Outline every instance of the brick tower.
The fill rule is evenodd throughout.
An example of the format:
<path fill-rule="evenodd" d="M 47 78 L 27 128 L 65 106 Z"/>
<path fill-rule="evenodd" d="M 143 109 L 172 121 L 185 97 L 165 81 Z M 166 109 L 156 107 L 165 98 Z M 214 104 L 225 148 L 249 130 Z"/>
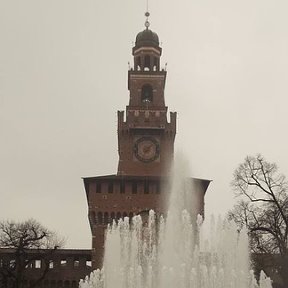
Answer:
<path fill-rule="evenodd" d="M 148 24 L 146 29 L 138 34 L 136 38 L 135 46 L 132 51 L 134 58 L 134 67 L 128 73 L 128 88 L 130 92 L 130 97 L 129 104 L 126 109 L 126 121 L 124 121 L 124 111 L 118 111 L 118 146 L 119 154 L 118 175 L 158 176 L 165 175 L 172 159 L 173 155 L 175 134 L 176 134 L 176 112 L 170 112 L 170 123 L 167 122 L 167 106 L 165 106 L 164 92 L 166 77 L 166 71 L 160 68 L 160 59 L 162 50 L 159 46 L 159 40 L 157 34 L 148 29 Z"/>
<path fill-rule="evenodd" d="M 149 12 L 145 14 L 147 18 L 145 23 L 146 29 L 138 34 L 132 52 L 134 59 L 134 66 L 128 72 L 128 88 L 130 92 L 129 104 L 126 108 L 126 119 L 123 111 L 118 111 L 118 144 L 119 160 L 117 174 L 112 175 L 84 178 L 84 182 L 89 210 L 88 214 L 92 235 L 92 268 L 100 268 L 103 260 L 103 251 L 105 232 L 108 223 L 123 217 L 132 217 L 138 214 L 145 215 L 151 208 L 158 214 L 165 214 L 165 199 L 167 195 L 168 171 L 173 155 L 176 130 L 176 112 L 170 112 L 170 122 L 167 121 L 167 106 L 165 106 L 164 92 L 166 77 L 166 71 L 160 68 L 160 61 L 162 50 L 159 44 L 158 35 L 150 30 L 148 20 Z M 209 184 L 209 180 L 194 179 L 194 185 L 195 203 L 196 213 L 204 214 L 204 195 Z"/>

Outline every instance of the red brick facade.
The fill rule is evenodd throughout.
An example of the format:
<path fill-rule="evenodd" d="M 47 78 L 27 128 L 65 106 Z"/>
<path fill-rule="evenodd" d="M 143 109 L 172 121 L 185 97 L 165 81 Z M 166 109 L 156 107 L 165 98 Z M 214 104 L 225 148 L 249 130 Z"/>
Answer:
<path fill-rule="evenodd" d="M 118 145 L 119 159 L 117 175 L 113 175 L 84 178 L 85 187 L 89 209 L 89 219 L 92 235 L 92 268 L 98 268 L 102 266 L 104 248 L 105 230 L 108 223 L 123 217 L 132 217 L 138 214 L 146 214 L 151 208 L 158 214 L 166 214 L 166 202 L 169 190 L 168 170 L 173 159 L 174 143 L 176 132 L 176 112 L 170 112 L 170 122 L 167 121 L 167 107 L 165 103 L 164 93 L 166 77 L 166 71 L 160 68 L 160 59 L 162 50 L 159 46 L 158 35 L 147 28 L 137 35 L 135 45 L 133 49 L 134 65 L 128 72 L 128 88 L 130 92 L 129 104 L 126 108 L 126 116 L 124 111 L 118 111 Z M 209 184 L 209 180 L 193 179 L 193 208 L 194 213 L 204 214 L 204 195 Z"/>
<path fill-rule="evenodd" d="M 31 249 L 27 251 L 27 258 L 30 260 L 29 265 L 25 270 L 23 275 L 24 280 L 20 287 L 28 288 L 33 286 L 41 277 L 46 269 L 48 269 L 46 275 L 42 281 L 36 285 L 36 287 L 53 288 L 77 288 L 79 285 L 79 280 L 84 278 L 92 272 L 91 261 L 91 250 L 69 249 L 58 249 L 54 251 L 48 250 Z M 14 263 L 16 256 L 16 249 L 0 248 L 0 273 L 0 288 L 11 288 L 15 287 L 15 283 L 14 279 L 10 274 L 4 273 L 6 270 L 13 274 L 14 274 L 18 271 L 12 269 L 5 269 L 5 267 L 10 267 L 12 263 Z M 7 279 L 4 275 L 8 275 Z"/>

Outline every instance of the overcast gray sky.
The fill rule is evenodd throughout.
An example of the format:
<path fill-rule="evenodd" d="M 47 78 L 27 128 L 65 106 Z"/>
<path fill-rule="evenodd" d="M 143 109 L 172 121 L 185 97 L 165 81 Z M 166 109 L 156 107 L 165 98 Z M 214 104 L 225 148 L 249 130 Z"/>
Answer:
<path fill-rule="evenodd" d="M 12 219 L 19 220 L 34 217 L 43 224 L 67 237 L 67 247 L 80 248 L 91 248 L 91 236 L 87 218 L 87 204 L 81 177 L 116 173 L 118 157 L 117 152 L 117 126 L 116 111 L 125 109 L 128 102 L 127 77 L 128 61 L 132 62 L 131 49 L 137 33 L 144 29 L 146 0 L 103 1 L 95 0 L 0 0 L 0 196 L 0 219 Z M 178 126 L 175 148 L 185 153 L 190 162 L 192 176 L 213 180 L 206 197 L 206 213 L 225 213 L 235 202 L 230 185 L 233 172 L 246 155 L 261 153 L 270 161 L 278 164 L 280 171 L 288 175 L 287 149 L 288 145 L 287 127 L 288 119 L 287 106 L 288 84 L 288 4 L 287 0 L 182 0 L 178 1 L 150 0 L 151 29 L 158 33 L 163 48 L 162 65 L 168 62 L 167 70 L 166 103 L 171 111 L 178 111 Z"/>

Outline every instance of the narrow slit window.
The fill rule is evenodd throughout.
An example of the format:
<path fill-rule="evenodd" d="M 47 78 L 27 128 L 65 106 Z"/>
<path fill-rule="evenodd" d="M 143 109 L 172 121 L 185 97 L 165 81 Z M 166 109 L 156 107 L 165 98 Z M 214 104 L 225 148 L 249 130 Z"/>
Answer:
<path fill-rule="evenodd" d="M 101 193 L 101 182 L 97 182 L 96 185 L 96 193 Z"/>
<path fill-rule="evenodd" d="M 108 212 L 105 212 L 104 215 L 104 224 L 107 224 L 109 221 L 109 216 Z"/>
<path fill-rule="evenodd" d="M 102 212 L 98 212 L 97 216 L 98 220 L 97 218 L 99 224 L 102 224 L 103 220 L 103 216 Z"/>
<path fill-rule="evenodd" d="M 149 183 L 150 182 L 146 181 L 144 183 L 144 194 L 149 194 Z"/>
<path fill-rule="evenodd" d="M 137 194 L 137 182 L 135 181 L 136 182 L 132 182 L 132 194 Z"/>
<path fill-rule="evenodd" d="M 125 182 L 123 181 L 121 181 L 120 186 L 120 193 L 125 193 Z"/>
<path fill-rule="evenodd" d="M 156 194 L 160 194 L 161 190 L 161 187 L 159 182 L 156 182 Z"/>
<path fill-rule="evenodd" d="M 110 181 L 108 183 L 108 193 L 113 193 L 113 183 L 114 182 Z"/>

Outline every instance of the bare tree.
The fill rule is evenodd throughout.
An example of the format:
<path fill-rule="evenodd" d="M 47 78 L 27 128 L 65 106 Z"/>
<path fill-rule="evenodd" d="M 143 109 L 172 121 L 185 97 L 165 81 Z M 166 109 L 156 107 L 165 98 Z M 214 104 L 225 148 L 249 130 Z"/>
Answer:
<path fill-rule="evenodd" d="M 287 247 L 288 225 L 288 190 L 287 182 L 284 175 L 278 173 L 278 169 L 276 164 L 267 162 L 260 154 L 255 157 L 248 156 L 243 163 L 239 165 L 234 174 L 234 178 L 232 182 L 236 195 L 240 196 L 240 200 L 229 213 L 229 218 L 234 220 L 240 229 L 244 226 L 248 229 L 250 237 L 251 249 L 256 254 L 273 255 L 273 264 L 284 282 L 284 287 L 288 287 L 288 254 Z"/>
<path fill-rule="evenodd" d="M 55 233 L 49 230 L 33 219 L 28 220 L 20 223 L 12 221 L 4 221 L 0 222 L 0 248 L 9 249 L 12 251 L 13 259 L 1 263 L 0 272 L 0 277 L 3 287 L 7 287 L 9 282 L 12 287 L 19 288 L 23 287 L 24 284 L 27 279 L 27 274 L 26 272 L 27 268 L 34 264 L 39 259 L 45 263 L 45 269 L 41 269 L 41 272 L 38 278 L 33 280 L 35 281 L 29 286 L 32 288 L 39 284 L 45 277 L 49 269 L 49 263 L 51 254 L 59 247 L 63 245 L 63 240 L 58 238 Z"/>

